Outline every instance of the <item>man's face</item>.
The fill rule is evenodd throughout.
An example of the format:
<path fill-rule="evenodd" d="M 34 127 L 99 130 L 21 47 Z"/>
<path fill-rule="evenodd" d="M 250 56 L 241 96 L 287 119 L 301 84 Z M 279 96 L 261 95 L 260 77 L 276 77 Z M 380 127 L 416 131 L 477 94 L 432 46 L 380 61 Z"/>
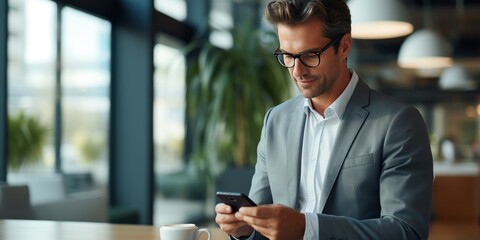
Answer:
<path fill-rule="evenodd" d="M 331 46 L 324 52 L 320 56 L 320 64 L 312 68 L 303 65 L 299 58 L 295 59 L 295 66 L 289 69 L 289 73 L 303 96 L 307 98 L 315 98 L 319 97 L 328 99 L 332 98 L 336 98 L 346 85 L 344 81 L 339 81 L 340 70 L 346 70 L 346 55 L 342 52 L 336 53 L 335 46 Z M 304 23 L 291 26 L 280 24 L 278 26 L 278 35 L 280 46 L 279 50 L 283 52 L 294 54 L 302 53 L 308 51 L 312 51 L 319 50 L 328 44 L 332 39 L 323 36 L 323 27 L 322 22 L 318 19 L 313 19 Z M 343 38 L 338 41 L 342 44 Z"/>

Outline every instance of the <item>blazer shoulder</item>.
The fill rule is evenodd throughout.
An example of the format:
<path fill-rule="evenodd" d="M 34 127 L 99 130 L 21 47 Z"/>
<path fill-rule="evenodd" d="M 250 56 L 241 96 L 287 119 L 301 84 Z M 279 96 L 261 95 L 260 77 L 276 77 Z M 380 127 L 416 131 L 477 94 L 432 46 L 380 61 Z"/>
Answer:
<path fill-rule="evenodd" d="M 268 110 L 265 116 L 264 122 L 264 126 L 268 128 L 271 127 L 276 128 L 280 126 L 286 126 L 290 125 L 290 124 L 293 119 L 298 119 L 303 114 L 298 114 L 303 110 L 304 97 L 300 95 L 292 98 L 278 105 L 273 107 Z"/>
<path fill-rule="evenodd" d="M 271 114 L 277 115 L 278 114 L 282 115 L 290 113 L 300 109 L 301 110 L 305 99 L 303 96 L 299 95 L 297 96 L 292 98 L 276 106 L 271 109 Z"/>

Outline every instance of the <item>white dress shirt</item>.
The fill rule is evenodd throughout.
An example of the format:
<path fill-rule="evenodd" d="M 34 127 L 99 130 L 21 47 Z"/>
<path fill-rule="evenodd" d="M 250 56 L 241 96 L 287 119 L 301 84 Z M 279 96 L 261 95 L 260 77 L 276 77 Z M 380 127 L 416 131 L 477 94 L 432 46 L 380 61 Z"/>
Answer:
<path fill-rule="evenodd" d="M 312 106 L 311 99 L 305 99 L 304 111 L 306 115 L 306 119 L 304 133 L 302 149 L 301 170 L 301 175 L 298 199 L 299 206 L 301 212 L 305 213 L 306 225 L 304 239 L 318 239 L 319 227 L 317 215 L 321 211 L 319 209 L 322 196 L 322 189 L 331 154 L 341 121 L 347 105 L 353 93 L 355 87 L 358 81 L 358 75 L 351 69 L 352 77 L 348 85 L 342 93 L 324 112 L 324 117 L 314 110 Z"/>

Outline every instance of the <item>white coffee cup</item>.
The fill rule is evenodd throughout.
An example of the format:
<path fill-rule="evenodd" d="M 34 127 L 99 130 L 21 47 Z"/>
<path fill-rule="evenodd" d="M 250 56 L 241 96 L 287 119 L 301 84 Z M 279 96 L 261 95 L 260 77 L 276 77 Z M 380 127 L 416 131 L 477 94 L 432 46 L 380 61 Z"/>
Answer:
<path fill-rule="evenodd" d="M 167 224 L 169 225 L 164 225 L 160 227 L 160 239 L 163 240 L 198 240 L 201 233 L 206 233 L 208 236 L 208 240 L 212 239 L 211 238 L 211 235 L 208 229 L 204 228 L 199 228 L 194 224 Z"/>

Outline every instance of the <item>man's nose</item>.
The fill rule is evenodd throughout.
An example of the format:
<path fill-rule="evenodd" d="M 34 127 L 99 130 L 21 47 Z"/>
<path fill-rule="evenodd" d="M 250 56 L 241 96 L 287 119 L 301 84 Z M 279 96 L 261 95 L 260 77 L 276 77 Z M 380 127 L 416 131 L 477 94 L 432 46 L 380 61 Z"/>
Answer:
<path fill-rule="evenodd" d="M 303 76 L 306 72 L 307 71 L 307 67 L 301 62 L 299 58 L 296 58 L 295 60 L 295 64 L 293 68 L 293 73 L 294 77 L 299 77 Z"/>

